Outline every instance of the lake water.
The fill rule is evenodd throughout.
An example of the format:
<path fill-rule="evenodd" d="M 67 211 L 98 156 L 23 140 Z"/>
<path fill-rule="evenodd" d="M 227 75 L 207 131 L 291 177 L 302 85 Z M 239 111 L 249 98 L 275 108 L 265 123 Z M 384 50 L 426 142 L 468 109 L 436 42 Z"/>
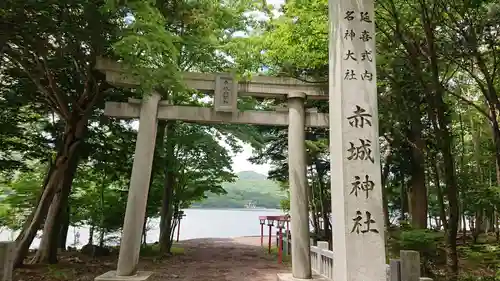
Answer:
<path fill-rule="evenodd" d="M 246 236 L 255 236 L 260 235 L 260 231 L 259 216 L 283 215 L 282 210 L 272 209 L 184 209 L 186 215 L 181 222 L 180 240 L 200 238 L 226 238 Z M 72 246 L 81 247 L 87 243 L 89 236 L 89 229 L 85 227 L 76 228 L 70 227 L 67 240 L 67 246 Z M 159 218 L 148 220 L 147 242 L 152 243 L 158 241 L 159 233 Z M 0 241 L 11 240 L 15 240 L 17 233 L 6 230 L 0 232 Z M 40 241 L 38 236 L 33 242 L 30 248 L 37 248 Z M 109 235 L 119 237 L 120 233 Z"/>

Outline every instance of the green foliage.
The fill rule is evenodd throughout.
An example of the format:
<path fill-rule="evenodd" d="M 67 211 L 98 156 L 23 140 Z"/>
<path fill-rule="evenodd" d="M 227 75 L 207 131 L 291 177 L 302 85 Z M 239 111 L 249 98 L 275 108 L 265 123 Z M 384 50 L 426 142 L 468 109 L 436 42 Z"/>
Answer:
<path fill-rule="evenodd" d="M 493 276 L 478 276 L 474 274 L 470 274 L 466 273 L 467 274 L 462 275 L 459 280 L 462 281 L 498 281 L 498 278 Z"/>
<path fill-rule="evenodd" d="M 283 263 L 288 266 L 291 266 L 291 255 L 284 255 L 283 253 L 282 259 Z M 278 258 L 278 247 L 274 246 L 272 247 L 271 248 L 271 254 L 273 257 L 273 259 L 277 260 Z M 265 249 L 266 253 L 268 250 L 269 249 Z"/>
<path fill-rule="evenodd" d="M 48 274 L 51 278 L 53 280 L 67 280 L 69 274 L 68 273 L 68 269 L 61 268 L 58 266 L 50 265 L 48 268 Z"/>
<path fill-rule="evenodd" d="M 4 183 L 0 183 L 0 194 L 3 194 L 0 211 L 3 214 L 0 217 L 0 227 L 3 226 L 15 230 L 20 229 L 29 214 L 29 210 L 36 204 L 41 192 L 40 187 L 42 185 L 46 171 L 42 165 L 37 165 L 31 170 L 17 173 L 12 179 Z"/>
<path fill-rule="evenodd" d="M 175 125 L 175 135 L 170 137 L 166 144 L 167 146 L 170 140 L 174 145 L 173 155 L 167 155 L 173 161 L 173 165 L 169 168 L 174 174 L 176 178 L 176 183 L 174 187 L 174 202 L 183 208 L 189 207 L 194 201 L 198 201 L 205 197 L 205 193 L 210 192 L 217 194 L 225 192 L 221 185 L 225 182 L 233 180 L 234 176 L 230 171 L 230 167 L 232 162 L 227 150 L 218 141 L 214 130 L 206 126 L 193 124 L 179 123 Z"/>
<path fill-rule="evenodd" d="M 474 245 L 466 246 L 461 246 L 459 249 L 465 260 L 472 265 L 477 266 L 482 265 L 494 270 L 498 269 L 498 264 L 500 260 L 500 246 L 493 244 L 494 245 L 488 244 L 478 244 Z"/>
<path fill-rule="evenodd" d="M 154 87 L 162 87 L 169 88 L 180 79 L 176 78 L 177 70 L 178 51 L 174 42 L 181 40 L 172 33 L 165 29 L 167 22 L 160 10 L 157 9 L 154 1 L 144 0 L 126 1 L 125 7 L 116 5 L 115 0 L 110 0 L 107 6 L 108 10 L 115 12 L 121 12 L 126 11 L 127 16 L 121 24 L 123 25 L 122 38 L 113 45 L 113 52 L 119 57 L 129 66 L 127 69 L 141 84 L 141 89 L 145 93 L 150 93 Z"/>
<path fill-rule="evenodd" d="M 417 229 L 413 230 L 408 230 L 402 231 L 399 237 L 399 248 L 403 250 L 411 250 L 418 251 L 422 253 L 428 253 L 436 251 L 438 241 L 442 240 L 443 236 L 442 233 L 436 232 L 430 230 L 424 229 Z"/>

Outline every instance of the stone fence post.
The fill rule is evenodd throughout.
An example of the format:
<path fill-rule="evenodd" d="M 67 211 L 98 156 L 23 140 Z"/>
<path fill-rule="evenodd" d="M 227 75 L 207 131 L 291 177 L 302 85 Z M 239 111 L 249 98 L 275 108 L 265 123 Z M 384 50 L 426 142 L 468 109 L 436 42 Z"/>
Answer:
<path fill-rule="evenodd" d="M 415 251 L 410 251 L 402 250 L 400 251 L 401 271 L 401 279 L 404 281 L 419 281 L 421 276 L 420 267 L 420 256 L 419 252 Z"/>
<path fill-rule="evenodd" d="M 387 269 L 387 281 L 433 281 L 433 279 L 426 277 L 421 277 L 420 266 L 420 256 L 419 252 L 402 250 L 400 253 L 400 259 L 391 259 Z"/>
<path fill-rule="evenodd" d="M 15 242 L 0 241 L 0 281 L 12 281 L 13 259 L 13 253 L 15 249 Z"/>

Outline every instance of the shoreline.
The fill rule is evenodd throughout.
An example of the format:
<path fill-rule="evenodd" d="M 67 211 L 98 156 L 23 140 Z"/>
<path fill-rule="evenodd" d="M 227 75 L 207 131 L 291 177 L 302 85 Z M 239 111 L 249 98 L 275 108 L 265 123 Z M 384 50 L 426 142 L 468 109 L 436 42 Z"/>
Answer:
<path fill-rule="evenodd" d="M 235 238 L 249 236 L 260 236 L 259 216 L 268 215 L 282 215 L 283 211 L 276 209 L 238 208 L 225 208 L 221 209 L 215 208 L 188 208 L 184 209 L 187 216 L 182 220 L 180 234 L 180 241 L 202 238 Z M 79 249 L 89 242 L 90 227 L 84 225 L 70 226 L 66 242 L 66 247 L 71 247 Z M 147 243 L 151 244 L 158 241 L 159 233 L 159 217 L 153 217 L 148 219 L 147 230 Z M 105 234 L 105 245 L 110 247 L 117 246 L 120 242 L 120 230 Z M 0 231 L 0 241 L 14 241 L 20 232 L 2 228 Z M 42 231 L 39 231 L 30 247 L 31 251 L 37 249 L 41 240 Z"/>
<path fill-rule="evenodd" d="M 209 237 L 195 238 L 185 239 L 173 242 L 173 245 L 178 244 L 178 245 L 194 243 L 208 243 L 219 242 L 217 243 L 226 242 L 235 242 L 239 244 L 243 244 L 255 246 L 260 246 L 260 235 L 250 235 L 246 236 L 224 237 Z M 67 248 L 75 249 L 76 251 L 80 251 L 85 244 L 83 244 L 79 247 L 67 246 Z M 115 245 L 105 245 L 104 248 L 115 248 L 120 246 L 120 242 Z M 267 245 L 268 235 L 264 235 L 264 245 Z M 158 241 L 150 243 L 145 243 L 149 246 L 158 244 Z M 32 252 L 36 252 L 38 249 L 38 247 L 34 248 L 30 248 L 29 251 Z M 0 240 L 0 242 L 15 242 L 15 240 Z M 271 236 L 272 241 L 277 238 L 275 234 Z M 93 246 L 98 246 L 97 244 Z"/>

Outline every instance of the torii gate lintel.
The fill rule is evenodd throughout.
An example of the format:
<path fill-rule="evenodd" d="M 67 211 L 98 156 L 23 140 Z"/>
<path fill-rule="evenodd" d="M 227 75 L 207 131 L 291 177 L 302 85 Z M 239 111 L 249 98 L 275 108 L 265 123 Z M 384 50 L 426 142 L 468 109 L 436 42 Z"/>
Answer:
<path fill-rule="evenodd" d="M 208 107 L 186 106 L 169 105 L 166 101 L 159 101 L 157 117 L 160 120 L 179 120 L 187 122 L 217 124 L 223 123 L 230 124 L 245 124 L 260 125 L 289 126 L 288 108 L 281 108 L 274 111 L 259 111 L 255 110 L 231 112 L 221 112 Z M 141 105 L 140 100 L 129 100 L 129 103 L 111 102 L 107 102 L 105 108 L 104 112 L 106 116 L 127 119 L 140 118 Z M 316 109 L 310 109 L 305 111 L 305 127 L 328 127 L 328 114 L 324 113 L 318 113 Z"/>

